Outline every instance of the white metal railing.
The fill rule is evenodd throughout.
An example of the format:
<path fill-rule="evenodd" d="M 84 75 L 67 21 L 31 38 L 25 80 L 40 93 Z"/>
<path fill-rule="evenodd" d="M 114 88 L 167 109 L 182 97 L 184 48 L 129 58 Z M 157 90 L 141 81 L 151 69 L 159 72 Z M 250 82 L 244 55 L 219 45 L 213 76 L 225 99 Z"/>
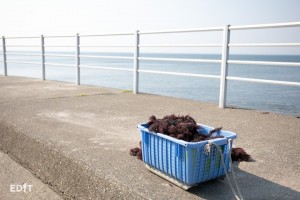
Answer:
<path fill-rule="evenodd" d="M 222 31 L 223 29 L 223 27 L 203 27 L 205 28 L 191 29 L 186 29 L 170 30 L 154 31 L 142 31 L 138 33 L 141 34 L 160 34 L 173 33 L 177 33 L 192 32 L 196 32 L 213 31 Z"/>
<path fill-rule="evenodd" d="M 46 80 L 45 66 L 59 66 L 76 67 L 77 84 L 80 85 L 80 69 L 85 68 L 111 70 L 126 71 L 133 72 L 133 91 L 135 94 L 139 93 L 139 73 L 146 73 L 170 75 L 193 77 L 219 79 L 220 83 L 219 108 L 224 108 L 226 105 L 226 99 L 227 81 L 229 80 L 251 82 L 280 85 L 293 86 L 300 86 L 300 82 L 281 81 L 238 77 L 228 76 L 228 64 L 239 64 L 285 66 L 291 66 L 300 67 L 300 62 L 284 62 L 237 60 L 229 60 L 229 49 L 233 47 L 235 48 L 242 47 L 300 47 L 300 43 L 230 43 L 230 32 L 237 30 L 260 29 L 295 27 L 300 27 L 300 22 L 293 22 L 289 23 L 265 24 L 238 26 L 234 26 L 226 25 L 222 27 L 210 27 L 194 29 L 167 30 L 157 31 L 138 31 L 131 33 L 113 33 L 107 34 L 85 35 L 45 36 L 45 35 L 28 37 L 6 37 L 2 36 L 2 60 L 4 68 L 4 75 L 7 76 L 7 63 L 30 64 L 42 65 L 42 79 Z M 159 34 L 173 34 L 180 33 L 203 32 L 211 32 L 213 31 L 223 32 L 223 37 L 222 44 L 140 44 L 140 37 L 144 35 Z M 192 59 L 182 58 L 140 57 L 140 48 L 166 48 L 204 47 L 217 47 L 222 49 L 222 58 L 218 60 L 212 59 Z M 216 63 L 220 64 L 220 75 L 212 75 L 193 73 L 172 72 L 166 71 L 145 70 L 139 69 L 139 61 L 155 61 L 178 62 L 212 63 Z M 80 38 L 85 37 L 104 37 L 106 36 L 133 36 L 133 45 L 80 45 Z M 121 59 L 132 60 L 133 62 L 133 68 L 124 68 L 97 66 L 83 65 L 79 62 L 81 58 Z M 84 55 L 80 53 L 81 48 L 105 48 L 133 48 L 133 56 L 106 56 Z M 52 38 L 75 38 L 75 45 L 45 45 L 45 39 Z M 12 47 L 38 47 L 42 50 L 40 54 L 26 53 L 8 53 L 6 49 Z M 40 45 L 6 45 L 6 41 L 11 39 L 40 39 Z M 7 55 L 40 56 L 41 58 L 41 62 L 28 62 L 7 60 Z M 75 64 L 49 63 L 45 61 L 45 57 L 71 57 L 75 58 Z M 45 48 L 59 48 L 62 47 L 75 49 L 75 55 L 65 54 L 45 54 Z"/>
<path fill-rule="evenodd" d="M 259 65 L 265 65 L 282 66 L 300 66 L 300 63 L 296 62 L 281 62 L 265 61 L 251 61 L 235 60 L 227 60 L 227 63 L 230 64 L 242 64 Z"/>
<path fill-rule="evenodd" d="M 126 59 L 130 60 L 134 59 L 131 57 L 126 56 L 128 57 L 125 56 L 99 56 L 85 55 L 79 55 L 80 58 L 97 58 L 112 59 Z"/>
<path fill-rule="evenodd" d="M 137 59 L 147 61 L 159 61 L 176 62 L 184 62 L 201 63 L 221 63 L 221 61 L 219 60 L 203 59 L 185 59 L 169 58 L 163 58 L 147 57 L 140 57 Z"/>

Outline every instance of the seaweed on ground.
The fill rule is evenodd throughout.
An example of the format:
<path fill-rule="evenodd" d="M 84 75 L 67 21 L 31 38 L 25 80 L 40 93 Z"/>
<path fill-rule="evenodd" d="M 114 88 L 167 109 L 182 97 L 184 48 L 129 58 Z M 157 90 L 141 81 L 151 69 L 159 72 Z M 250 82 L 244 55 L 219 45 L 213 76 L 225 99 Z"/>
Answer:
<path fill-rule="evenodd" d="M 246 153 L 244 149 L 240 148 L 232 148 L 231 157 L 233 162 L 234 161 L 244 161 L 248 162 L 252 160 L 250 159 L 252 159 L 250 155 Z"/>
<path fill-rule="evenodd" d="M 130 155 L 133 156 L 137 156 L 138 159 L 142 160 L 142 153 L 141 144 L 141 140 L 139 143 L 140 147 L 137 147 L 130 149 Z"/>

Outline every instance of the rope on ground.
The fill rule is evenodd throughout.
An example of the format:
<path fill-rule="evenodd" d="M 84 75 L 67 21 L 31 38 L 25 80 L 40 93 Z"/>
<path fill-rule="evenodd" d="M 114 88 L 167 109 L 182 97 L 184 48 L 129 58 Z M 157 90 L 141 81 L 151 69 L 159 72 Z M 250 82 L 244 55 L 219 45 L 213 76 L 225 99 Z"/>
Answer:
<path fill-rule="evenodd" d="M 233 181 L 237 189 L 239 196 L 238 196 L 232 183 L 228 173 L 227 170 L 225 163 L 224 158 L 222 151 L 219 146 L 220 145 L 215 144 L 210 141 L 208 141 L 208 145 L 214 145 L 216 147 L 220 154 L 221 158 L 221 162 L 224 169 L 225 175 L 231 189 L 234 195 L 237 200 L 243 200 L 243 197 L 240 191 L 239 187 L 235 178 L 235 174 L 233 168 L 231 157 L 232 156 L 228 156 L 230 157 L 230 166 L 232 166 L 231 169 L 232 171 Z M 229 155 L 231 155 L 231 149 L 232 149 L 231 145 L 232 143 L 230 138 L 228 141 L 228 145 L 230 145 L 230 150 Z"/>

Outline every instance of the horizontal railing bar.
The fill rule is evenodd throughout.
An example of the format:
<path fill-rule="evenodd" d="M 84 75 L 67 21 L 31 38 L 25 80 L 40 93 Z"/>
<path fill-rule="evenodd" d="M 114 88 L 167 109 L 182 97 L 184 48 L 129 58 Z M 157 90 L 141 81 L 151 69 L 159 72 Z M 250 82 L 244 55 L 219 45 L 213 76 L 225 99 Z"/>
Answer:
<path fill-rule="evenodd" d="M 0 62 L 3 62 L 3 60 L 0 60 Z"/>
<path fill-rule="evenodd" d="M 135 46 L 129 45 L 89 45 L 91 46 L 87 45 L 81 45 L 78 47 L 91 47 L 95 48 L 102 47 L 133 47 Z"/>
<path fill-rule="evenodd" d="M 241 64 L 258 65 L 266 65 L 283 66 L 300 66 L 300 63 L 296 62 L 281 62 L 265 61 L 251 61 L 235 60 L 228 60 L 227 63 L 230 64 Z"/>
<path fill-rule="evenodd" d="M 41 56 L 41 54 L 37 54 L 23 53 L 4 53 L 7 55 L 18 55 L 31 56 Z"/>
<path fill-rule="evenodd" d="M 242 43 L 238 44 L 228 44 L 229 47 L 289 47 L 300 46 L 300 43 L 243 43 L 245 44 Z"/>
<path fill-rule="evenodd" d="M 278 23 L 266 24 L 250 25 L 243 25 L 229 26 L 229 30 L 237 30 L 254 29 L 259 29 L 272 28 L 289 27 L 298 27 L 300 26 L 300 22 L 290 22 L 288 23 Z"/>
<path fill-rule="evenodd" d="M 94 66 L 84 65 L 80 65 L 80 68 L 87 68 L 96 69 L 107 70 L 111 70 L 126 71 L 133 71 L 133 69 L 127 68 L 118 68 L 108 67 Z"/>
<path fill-rule="evenodd" d="M 71 37 L 76 37 L 76 35 L 63 35 L 65 36 L 61 35 L 63 36 L 44 36 L 44 38 L 58 38 Z"/>
<path fill-rule="evenodd" d="M 167 44 L 163 45 L 139 45 L 139 47 L 220 47 L 223 45 L 221 44 Z"/>
<path fill-rule="evenodd" d="M 281 81 L 270 80 L 258 79 L 249 78 L 235 77 L 233 77 L 229 76 L 225 78 L 228 80 L 234 80 L 238 81 L 253 82 L 269 84 L 281 85 L 294 86 L 300 86 L 300 82 Z"/>
<path fill-rule="evenodd" d="M 61 54 L 44 54 L 44 56 L 57 57 L 75 57 L 75 55 L 65 54 L 67 55 Z"/>
<path fill-rule="evenodd" d="M 212 75 L 200 74 L 194 73 L 196 74 L 188 73 L 172 72 L 163 71 L 147 70 L 143 70 L 139 69 L 138 72 L 146 73 L 159 74 L 170 75 L 185 76 L 194 77 L 211 78 L 220 79 L 220 76 L 216 75 Z"/>
<path fill-rule="evenodd" d="M 188 62 L 205 63 L 221 63 L 221 60 L 202 59 L 181 59 L 167 58 L 163 58 L 147 57 L 140 57 L 137 59 L 147 61 L 163 61 L 180 62 Z"/>
<path fill-rule="evenodd" d="M 39 64 L 40 66 L 41 62 L 29 62 L 15 61 L 7 61 L 5 62 L 10 63 L 23 64 Z"/>
<path fill-rule="evenodd" d="M 17 37 L 13 37 L 15 36 L 9 37 L 11 36 L 7 37 L 5 35 L 5 39 L 22 39 L 35 38 L 40 38 L 40 36 L 25 36 L 23 37 L 24 36 Z"/>
<path fill-rule="evenodd" d="M 73 45 L 44 45 L 44 47 L 72 47 L 72 48 L 77 46 Z"/>
<path fill-rule="evenodd" d="M 205 28 L 191 29 L 184 29 L 170 30 L 154 31 L 140 31 L 139 34 L 159 34 L 170 33 L 174 33 L 191 32 L 196 32 L 213 31 L 219 31 L 223 30 L 223 27 L 205 27 L 207 28 L 203 27 Z"/>
<path fill-rule="evenodd" d="M 133 57 L 123 56 L 99 56 L 85 55 L 79 55 L 80 58 L 98 58 L 113 59 L 124 59 L 133 60 Z"/>
<path fill-rule="evenodd" d="M 6 47 L 42 47 L 39 45 L 6 45 Z"/>
<path fill-rule="evenodd" d="M 71 67 L 75 67 L 75 65 L 67 64 L 53 63 L 45 63 L 45 65 L 58 66 L 64 66 Z"/>
<path fill-rule="evenodd" d="M 105 36 L 113 36 L 128 35 L 134 35 L 134 33 L 133 32 L 127 33 L 129 32 L 125 33 L 114 33 L 100 34 L 85 35 L 80 35 L 80 37 L 90 37 Z"/>

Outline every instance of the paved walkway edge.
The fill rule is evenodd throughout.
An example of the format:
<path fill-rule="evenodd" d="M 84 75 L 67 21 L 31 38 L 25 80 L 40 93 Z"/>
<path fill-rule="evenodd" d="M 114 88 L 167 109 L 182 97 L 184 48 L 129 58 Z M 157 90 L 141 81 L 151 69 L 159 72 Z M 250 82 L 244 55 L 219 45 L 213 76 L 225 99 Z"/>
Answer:
<path fill-rule="evenodd" d="M 10 158 L 8 155 L 0 151 L 0 199 L 3 200 L 28 200 L 63 200 L 59 195 L 49 188 L 49 186 L 43 183 L 30 172 Z"/>
<path fill-rule="evenodd" d="M 133 199 L 131 198 L 143 199 L 143 197 L 127 188 L 103 177 L 98 176 L 94 170 L 89 168 L 78 160 L 74 160 L 65 155 L 63 149 L 55 149 L 51 144 L 47 144 L 32 138 L 20 129 L 6 122 L 0 121 L 0 150 L 7 154 L 15 161 L 27 169 L 65 199 Z M 73 170 L 67 170 L 71 168 Z M 83 193 L 86 196 L 82 196 Z"/>

